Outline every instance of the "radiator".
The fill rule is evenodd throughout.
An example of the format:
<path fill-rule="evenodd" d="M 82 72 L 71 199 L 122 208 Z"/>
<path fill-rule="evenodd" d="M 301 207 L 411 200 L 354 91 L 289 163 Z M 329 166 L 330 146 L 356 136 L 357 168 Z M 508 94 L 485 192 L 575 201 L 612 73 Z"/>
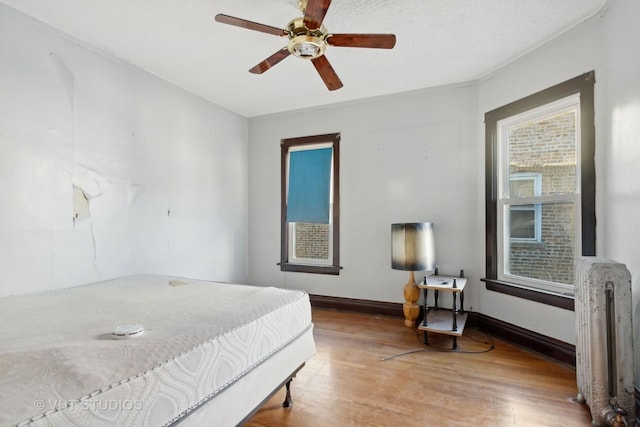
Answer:
<path fill-rule="evenodd" d="M 618 413 L 623 415 L 630 427 L 635 423 L 634 374 L 633 363 L 631 277 L 626 265 L 599 257 L 582 257 L 576 263 L 575 315 L 576 321 L 576 371 L 578 390 L 578 400 L 587 404 L 590 410 L 594 426 L 612 425 Z"/>

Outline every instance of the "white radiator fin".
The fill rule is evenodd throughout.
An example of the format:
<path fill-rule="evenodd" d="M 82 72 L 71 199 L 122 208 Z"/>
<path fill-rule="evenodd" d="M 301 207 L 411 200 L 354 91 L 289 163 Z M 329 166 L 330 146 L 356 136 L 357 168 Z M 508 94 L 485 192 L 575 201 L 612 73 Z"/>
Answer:
<path fill-rule="evenodd" d="M 634 378 L 633 365 L 631 277 L 626 265 L 599 257 L 582 257 L 576 263 L 575 313 L 576 317 L 576 372 L 579 396 L 589 405 L 594 426 L 610 424 L 616 416 L 611 405 L 616 405 L 626 411 L 626 421 L 632 426 L 635 419 Z"/>

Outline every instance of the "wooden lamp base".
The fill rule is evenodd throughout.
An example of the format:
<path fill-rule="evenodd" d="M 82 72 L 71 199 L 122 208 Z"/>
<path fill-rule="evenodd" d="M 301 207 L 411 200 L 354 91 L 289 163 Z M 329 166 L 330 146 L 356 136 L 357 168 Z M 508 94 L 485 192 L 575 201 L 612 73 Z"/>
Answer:
<path fill-rule="evenodd" d="M 420 291 L 415 282 L 414 272 L 410 270 L 410 277 L 408 282 L 404 286 L 403 291 L 405 302 L 403 305 L 403 311 L 405 319 L 403 324 L 407 327 L 414 327 L 420 311 L 420 307 L 417 303 L 420 295 Z"/>

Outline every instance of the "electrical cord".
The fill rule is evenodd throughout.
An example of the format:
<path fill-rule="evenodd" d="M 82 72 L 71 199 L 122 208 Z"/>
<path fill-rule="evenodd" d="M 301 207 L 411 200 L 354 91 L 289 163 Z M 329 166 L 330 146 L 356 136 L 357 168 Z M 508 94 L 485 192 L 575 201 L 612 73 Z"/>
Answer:
<path fill-rule="evenodd" d="M 481 354 L 489 352 L 496 348 L 493 339 L 487 332 L 481 331 L 485 334 L 486 338 L 485 340 L 478 340 L 471 337 L 467 337 L 473 341 L 484 344 L 490 346 L 484 349 L 475 351 L 471 351 L 455 349 L 446 349 L 442 348 L 434 347 L 415 349 L 404 352 L 381 358 L 380 361 L 385 361 L 415 353 L 422 352 L 438 352 L 449 353 L 472 354 Z M 422 331 L 415 329 L 417 338 L 420 338 Z M 477 328 L 476 330 L 480 332 Z"/>

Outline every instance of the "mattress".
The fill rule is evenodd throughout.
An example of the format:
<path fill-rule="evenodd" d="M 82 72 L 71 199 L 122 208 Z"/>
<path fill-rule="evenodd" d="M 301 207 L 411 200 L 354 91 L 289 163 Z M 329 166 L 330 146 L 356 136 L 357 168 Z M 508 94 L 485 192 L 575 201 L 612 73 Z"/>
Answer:
<path fill-rule="evenodd" d="M 0 298 L 0 408 L 0 425 L 59 426 L 110 426 L 169 425 L 181 419 L 204 403 L 221 394 L 235 382 L 269 359 L 312 328 L 309 296 L 302 291 L 219 283 L 162 276 L 135 276 L 84 286 L 35 294 Z M 115 340 L 110 336 L 113 329 L 120 324 L 142 324 L 145 330 L 142 336 L 126 340 Z"/>
<path fill-rule="evenodd" d="M 313 331 L 310 329 L 302 335 L 260 364 L 258 368 L 252 370 L 219 393 L 212 399 L 199 407 L 193 412 L 182 418 L 176 423 L 175 427 L 208 427 L 239 426 L 247 422 L 254 413 L 268 401 L 273 394 L 281 389 L 285 381 L 293 376 L 315 353 L 315 345 L 313 337 Z M 294 409 L 299 390 L 294 379 L 291 388 Z"/>

